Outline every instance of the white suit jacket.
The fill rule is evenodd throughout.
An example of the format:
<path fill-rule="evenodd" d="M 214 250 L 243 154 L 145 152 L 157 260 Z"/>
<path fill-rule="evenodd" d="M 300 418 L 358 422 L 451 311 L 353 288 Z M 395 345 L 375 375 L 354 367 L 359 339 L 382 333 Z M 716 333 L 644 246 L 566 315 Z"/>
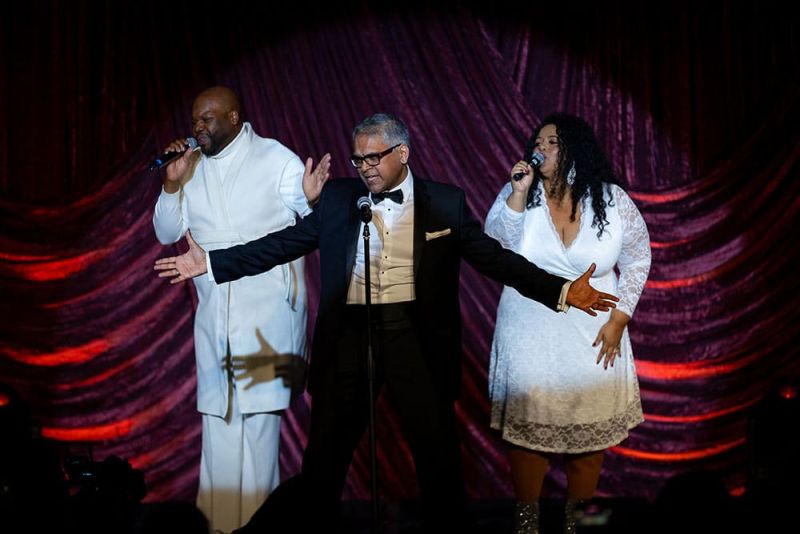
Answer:
<path fill-rule="evenodd" d="M 206 250 L 220 249 L 247 242 L 294 224 L 296 215 L 305 216 L 310 210 L 302 190 L 303 164 L 293 152 L 275 140 L 260 137 L 253 132 L 248 122 L 237 137 L 216 157 L 202 156 L 191 177 L 176 194 L 161 193 L 155 207 L 153 222 L 158 240 L 165 245 L 176 242 L 190 229 L 195 240 Z M 269 364 L 271 355 L 293 355 L 305 357 L 306 297 L 303 259 L 257 275 L 218 285 L 203 277 L 194 278 L 199 301 L 194 327 L 198 385 L 197 402 L 199 412 L 224 417 L 228 404 L 228 372 L 225 366 L 228 344 L 233 361 L 245 356 L 260 355 Z M 279 410 L 288 407 L 291 390 L 281 377 L 274 377 L 274 365 L 259 367 L 260 375 L 254 380 L 238 381 L 236 385 L 240 412 L 247 413 Z M 220 177 L 216 158 L 227 157 L 225 180 Z"/>

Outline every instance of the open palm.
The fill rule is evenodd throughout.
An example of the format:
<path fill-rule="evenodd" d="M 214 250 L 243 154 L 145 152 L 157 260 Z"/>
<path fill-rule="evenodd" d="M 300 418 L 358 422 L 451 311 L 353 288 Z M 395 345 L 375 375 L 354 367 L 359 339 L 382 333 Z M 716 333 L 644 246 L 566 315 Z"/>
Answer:
<path fill-rule="evenodd" d="M 187 252 L 179 256 L 157 259 L 154 265 L 154 270 L 159 271 L 158 276 L 162 278 L 171 278 L 170 283 L 173 284 L 179 283 L 207 272 L 206 255 L 205 250 L 200 247 L 192 238 L 190 231 L 187 231 L 186 238 L 189 248 Z"/>

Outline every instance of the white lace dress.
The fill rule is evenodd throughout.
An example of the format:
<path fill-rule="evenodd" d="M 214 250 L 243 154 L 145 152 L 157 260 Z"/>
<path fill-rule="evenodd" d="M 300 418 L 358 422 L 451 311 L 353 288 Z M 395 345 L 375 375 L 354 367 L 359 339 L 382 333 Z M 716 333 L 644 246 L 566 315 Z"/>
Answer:
<path fill-rule="evenodd" d="M 496 328 L 491 352 L 489 388 L 492 405 L 491 426 L 501 431 L 503 439 L 522 447 L 545 452 L 576 453 L 600 450 L 617 444 L 627 437 L 629 430 L 644 420 L 628 330 L 624 331 L 621 342 L 621 356 L 607 369 L 595 362 L 601 346 L 591 347 L 599 330 L 609 317 L 606 312 L 593 317 L 573 307 L 566 313 L 557 313 L 537 302 L 523 297 L 514 289 L 505 286 L 498 308 Z M 588 199 L 582 201 L 579 233 L 569 247 L 565 247 L 554 227 L 540 183 L 541 205 L 520 213 L 511 210 L 506 203 L 512 187 L 506 183 L 487 216 L 486 232 L 550 273 L 573 280 L 583 274 L 593 261 L 598 265 L 590 284 L 597 289 L 620 297 L 617 308 L 631 317 L 643 289 L 650 267 L 649 235 L 644 221 L 633 202 L 621 188 L 611 184 L 606 190 L 606 200 L 613 199 L 613 205 L 606 205 L 607 224 L 601 238 L 597 237 L 598 228 L 591 228 L 594 212 Z M 619 281 L 614 269 L 619 268 Z"/>

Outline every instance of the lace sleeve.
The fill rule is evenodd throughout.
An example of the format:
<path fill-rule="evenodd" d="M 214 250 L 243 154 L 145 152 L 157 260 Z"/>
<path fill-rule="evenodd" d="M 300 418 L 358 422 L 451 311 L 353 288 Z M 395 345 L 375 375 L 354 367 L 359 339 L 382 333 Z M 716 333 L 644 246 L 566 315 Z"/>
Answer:
<path fill-rule="evenodd" d="M 510 183 L 507 183 L 501 190 L 497 197 L 486 218 L 485 227 L 486 234 L 500 242 L 502 246 L 508 249 L 515 250 L 520 242 L 523 231 L 524 212 L 520 213 L 509 208 L 506 202 L 512 190 Z"/>
<path fill-rule="evenodd" d="M 617 263 L 620 273 L 618 289 L 620 300 L 616 308 L 631 317 L 637 304 L 644 287 L 649 272 L 651 261 L 651 255 L 649 234 L 644 220 L 630 197 L 620 188 L 612 185 L 612 194 L 617 206 L 622 224 L 623 234 L 623 240 L 621 252 Z"/>

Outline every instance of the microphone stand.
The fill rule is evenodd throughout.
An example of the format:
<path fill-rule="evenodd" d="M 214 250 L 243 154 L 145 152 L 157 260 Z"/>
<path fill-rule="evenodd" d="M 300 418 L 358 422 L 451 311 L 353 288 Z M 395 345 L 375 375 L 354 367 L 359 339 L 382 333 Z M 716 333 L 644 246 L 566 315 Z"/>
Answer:
<path fill-rule="evenodd" d="M 371 211 L 369 217 L 363 216 L 364 222 L 363 229 L 365 276 L 365 297 L 367 332 L 367 363 L 368 385 L 368 401 L 369 407 L 368 414 L 371 484 L 371 533 L 379 534 L 379 508 L 377 463 L 374 403 L 374 366 L 372 336 L 370 267 L 369 243 L 370 235 L 368 224 L 371 219 Z"/>

